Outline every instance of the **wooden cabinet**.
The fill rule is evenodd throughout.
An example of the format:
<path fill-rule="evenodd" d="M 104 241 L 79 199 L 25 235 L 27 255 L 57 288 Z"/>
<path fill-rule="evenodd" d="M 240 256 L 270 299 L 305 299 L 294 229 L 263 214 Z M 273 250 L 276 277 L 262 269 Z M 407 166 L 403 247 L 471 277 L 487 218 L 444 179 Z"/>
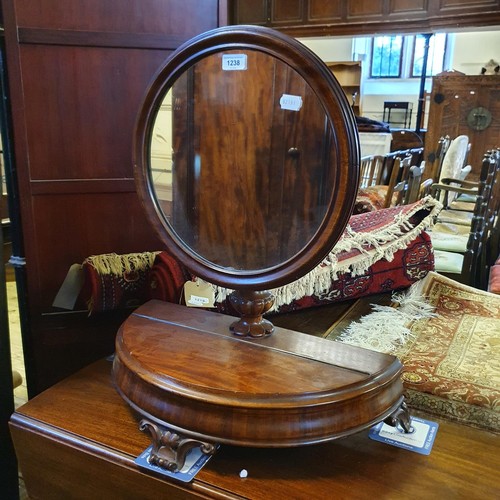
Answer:
<path fill-rule="evenodd" d="M 31 1 L 3 0 L 2 5 L 14 136 L 15 158 L 24 244 L 27 298 L 21 311 L 28 389 L 32 396 L 91 361 L 113 351 L 115 333 L 124 315 L 110 313 L 89 319 L 84 303 L 78 313 L 54 309 L 52 302 L 70 266 L 92 255 L 112 252 L 125 253 L 158 250 L 162 245 L 147 222 L 137 194 L 133 174 L 132 144 L 136 116 L 149 82 L 171 52 L 190 37 L 218 26 L 225 11 L 221 0 L 136 0 L 125 3 L 119 0 L 102 2 L 38 0 Z"/>
<path fill-rule="evenodd" d="M 362 72 L 361 61 L 341 61 L 339 62 L 328 62 L 326 63 L 338 81 L 344 91 L 349 102 L 353 108 L 354 113 L 358 116 L 361 116 L 362 109 L 361 104 L 362 91 L 361 90 L 361 78 Z"/>
<path fill-rule="evenodd" d="M 425 142 L 426 172 L 427 177 L 435 176 L 437 167 L 436 154 L 439 137 L 448 135 L 452 139 L 460 135 L 467 135 L 471 144 L 468 162 L 472 166 L 471 179 L 478 178 L 483 154 L 489 149 L 498 148 L 500 133 L 500 75 L 470 76 L 459 74 L 451 73 L 439 75 L 433 78 L 432 92 L 430 102 L 428 125 Z"/>

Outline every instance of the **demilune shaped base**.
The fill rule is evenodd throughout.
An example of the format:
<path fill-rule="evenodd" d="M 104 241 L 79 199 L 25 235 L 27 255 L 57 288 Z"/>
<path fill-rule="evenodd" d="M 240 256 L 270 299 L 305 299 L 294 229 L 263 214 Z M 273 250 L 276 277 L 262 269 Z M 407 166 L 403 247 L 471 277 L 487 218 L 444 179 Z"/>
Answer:
<path fill-rule="evenodd" d="M 397 419 L 403 399 L 403 388 L 400 376 L 403 367 L 396 357 L 276 327 L 273 335 L 257 338 L 235 336 L 228 329 L 235 319 L 229 316 L 158 301 L 151 301 L 137 309 L 122 325 L 117 335 L 113 372 L 114 383 L 119 393 L 129 405 L 150 423 L 168 428 L 173 435 L 162 435 L 159 442 L 179 443 L 176 435 L 206 443 L 225 444 L 253 447 L 286 447 L 318 443 L 349 435 L 376 424 L 390 416 Z M 179 464 L 179 459 L 164 457 L 160 454 L 160 459 Z"/>

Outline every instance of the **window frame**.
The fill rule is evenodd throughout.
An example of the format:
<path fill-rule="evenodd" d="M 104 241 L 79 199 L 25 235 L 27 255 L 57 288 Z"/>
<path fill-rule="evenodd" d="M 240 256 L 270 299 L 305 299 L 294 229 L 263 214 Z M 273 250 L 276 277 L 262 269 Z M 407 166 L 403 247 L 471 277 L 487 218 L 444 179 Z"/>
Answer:
<path fill-rule="evenodd" d="M 370 49 L 369 51 L 370 57 L 368 68 L 368 78 L 375 80 L 386 80 L 390 79 L 397 80 L 413 80 L 421 78 L 421 75 L 414 75 L 415 51 L 417 34 L 387 34 L 383 35 L 377 35 L 369 37 Z M 379 76 L 373 74 L 373 57 L 375 45 L 375 39 L 384 37 L 402 37 L 401 53 L 398 76 L 393 75 L 389 76 Z M 438 34 L 443 34 L 445 38 L 441 67 L 435 74 L 437 74 L 445 69 L 448 59 L 448 49 L 453 46 L 450 42 L 450 38 L 448 33 L 435 33 Z M 431 77 L 434 75 L 429 72 L 425 77 Z"/>
<path fill-rule="evenodd" d="M 375 79 L 398 79 L 402 77 L 403 63 L 406 45 L 406 36 L 399 34 L 393 35 L 380 35 L 371 37 L 370 63 L 370 78 Z M 392 38 L 401 37 L 401 44 L 399 61 L 398 72 L 397 76 L 393 75 L 373 75 L 373 65 L 375 45 L 375 38 L 383 38 L 388 37 Z"/>
<path fill-rule="evenodd" d="M 431 77 L 443 71 L 444 67 L 445 67 L 446 55 L 448 47 L 448 33 L 435 33 L 428 42 L 430 43 L 436 40 L 435 36 L 440 34 L 444 35 L 444 46 L 442 55 L 442 59 L 440 69 L 434 73 L 433 73 L 431 65 L 430 71 L 426 71 L 426 77 Z M 409 68 L 409 78 L 421 78 L 421 74 L 414 74 L 414 70 L 416 46 L 417 38 L 420 35 L 413 35 L 412 47 L 411 52 L 411 62 Z M 426 65 L 429 66 L 429 58 Z"/>

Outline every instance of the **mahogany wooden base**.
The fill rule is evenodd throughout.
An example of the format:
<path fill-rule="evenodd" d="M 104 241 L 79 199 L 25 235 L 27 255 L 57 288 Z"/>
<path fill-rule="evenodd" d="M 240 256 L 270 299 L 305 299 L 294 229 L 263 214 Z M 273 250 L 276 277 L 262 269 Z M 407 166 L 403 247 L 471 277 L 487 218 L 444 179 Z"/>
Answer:
<path fill-rule="evenodd" d="M 241 318 L 230 325 L 230 330 L 236 335 L 246 337 L 256 338 L 268 336 L 274 332 L 274 325 L 262 316 L 272 307 L 275 299 L 273 294 L 269 291 L 258 291 L 236 290 L 229 295 L 229 300 L 234 309 L 240 314 Z"/>
<path fill-rule="evenodd" d="M 269 337 L 254 339 L 236 337 L 230 332 L 233 317 L 152 300 L 140 308 L 125 321 L 117 335 L 116 352 L 113 368 L 114 381 L 121 396 L 147 421 L 165 427 L 178 435 L 212 443 L 256 447 L 288 447 L 322 442 L 352 434 L 370 426 L 396 413 L 402 402 L 401 363 L 394 357 L 280 328 Z"/>
<path fill-rule="evenodd" d="M 411 499 L 422 498 L 494 498 L 498 497 L 498 471 L 500 467 L 500 440 L 498 435 L 426 416 L 424 418 L 438 421 L 439 428 L 431 455 L 425 456 L 368 439 L 367 430 L 345 438 L 317 445 L 282 449 L 265 449 L 222 446 L 191 483 L 182 483 L 147 472 L 134 463 L 135 458 L 149 445 L 148 436 L 138 431 L 138 421 L 135 414 L 117 393 L 111 382 L 111 362 L 102 360 L 54 386 L 18 409 L 11 419 L 11 430 L 20 467 L 30 498 L 68 499 L 111 498 L 148 500 L 161 498 L 176 499 L 198 498 L 233 499 L 291 498 L 295 499 L 336 498 L 362 499 L 385 498 Z M 239 477 L 243 468 L 248 471 L 248 478 Z"/>

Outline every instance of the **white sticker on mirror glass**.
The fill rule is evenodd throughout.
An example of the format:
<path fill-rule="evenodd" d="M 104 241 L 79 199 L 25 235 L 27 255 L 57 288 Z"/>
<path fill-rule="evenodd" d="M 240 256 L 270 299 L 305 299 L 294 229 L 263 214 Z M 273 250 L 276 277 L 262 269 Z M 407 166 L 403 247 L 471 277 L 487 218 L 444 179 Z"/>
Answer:
<path fill-rule="evenodd" d="M 247 69 L 247 54 L 223 54 L 222 59 L 222 68 L 224 71 L 245 70 Z"/>
<path fill-rule="evenodd" d="M 294 111 L 299 111 L 302 106 L 302 97 L 288 94 L 283 94 L 280 100 L 280 105 L 282 109 Z"/>

